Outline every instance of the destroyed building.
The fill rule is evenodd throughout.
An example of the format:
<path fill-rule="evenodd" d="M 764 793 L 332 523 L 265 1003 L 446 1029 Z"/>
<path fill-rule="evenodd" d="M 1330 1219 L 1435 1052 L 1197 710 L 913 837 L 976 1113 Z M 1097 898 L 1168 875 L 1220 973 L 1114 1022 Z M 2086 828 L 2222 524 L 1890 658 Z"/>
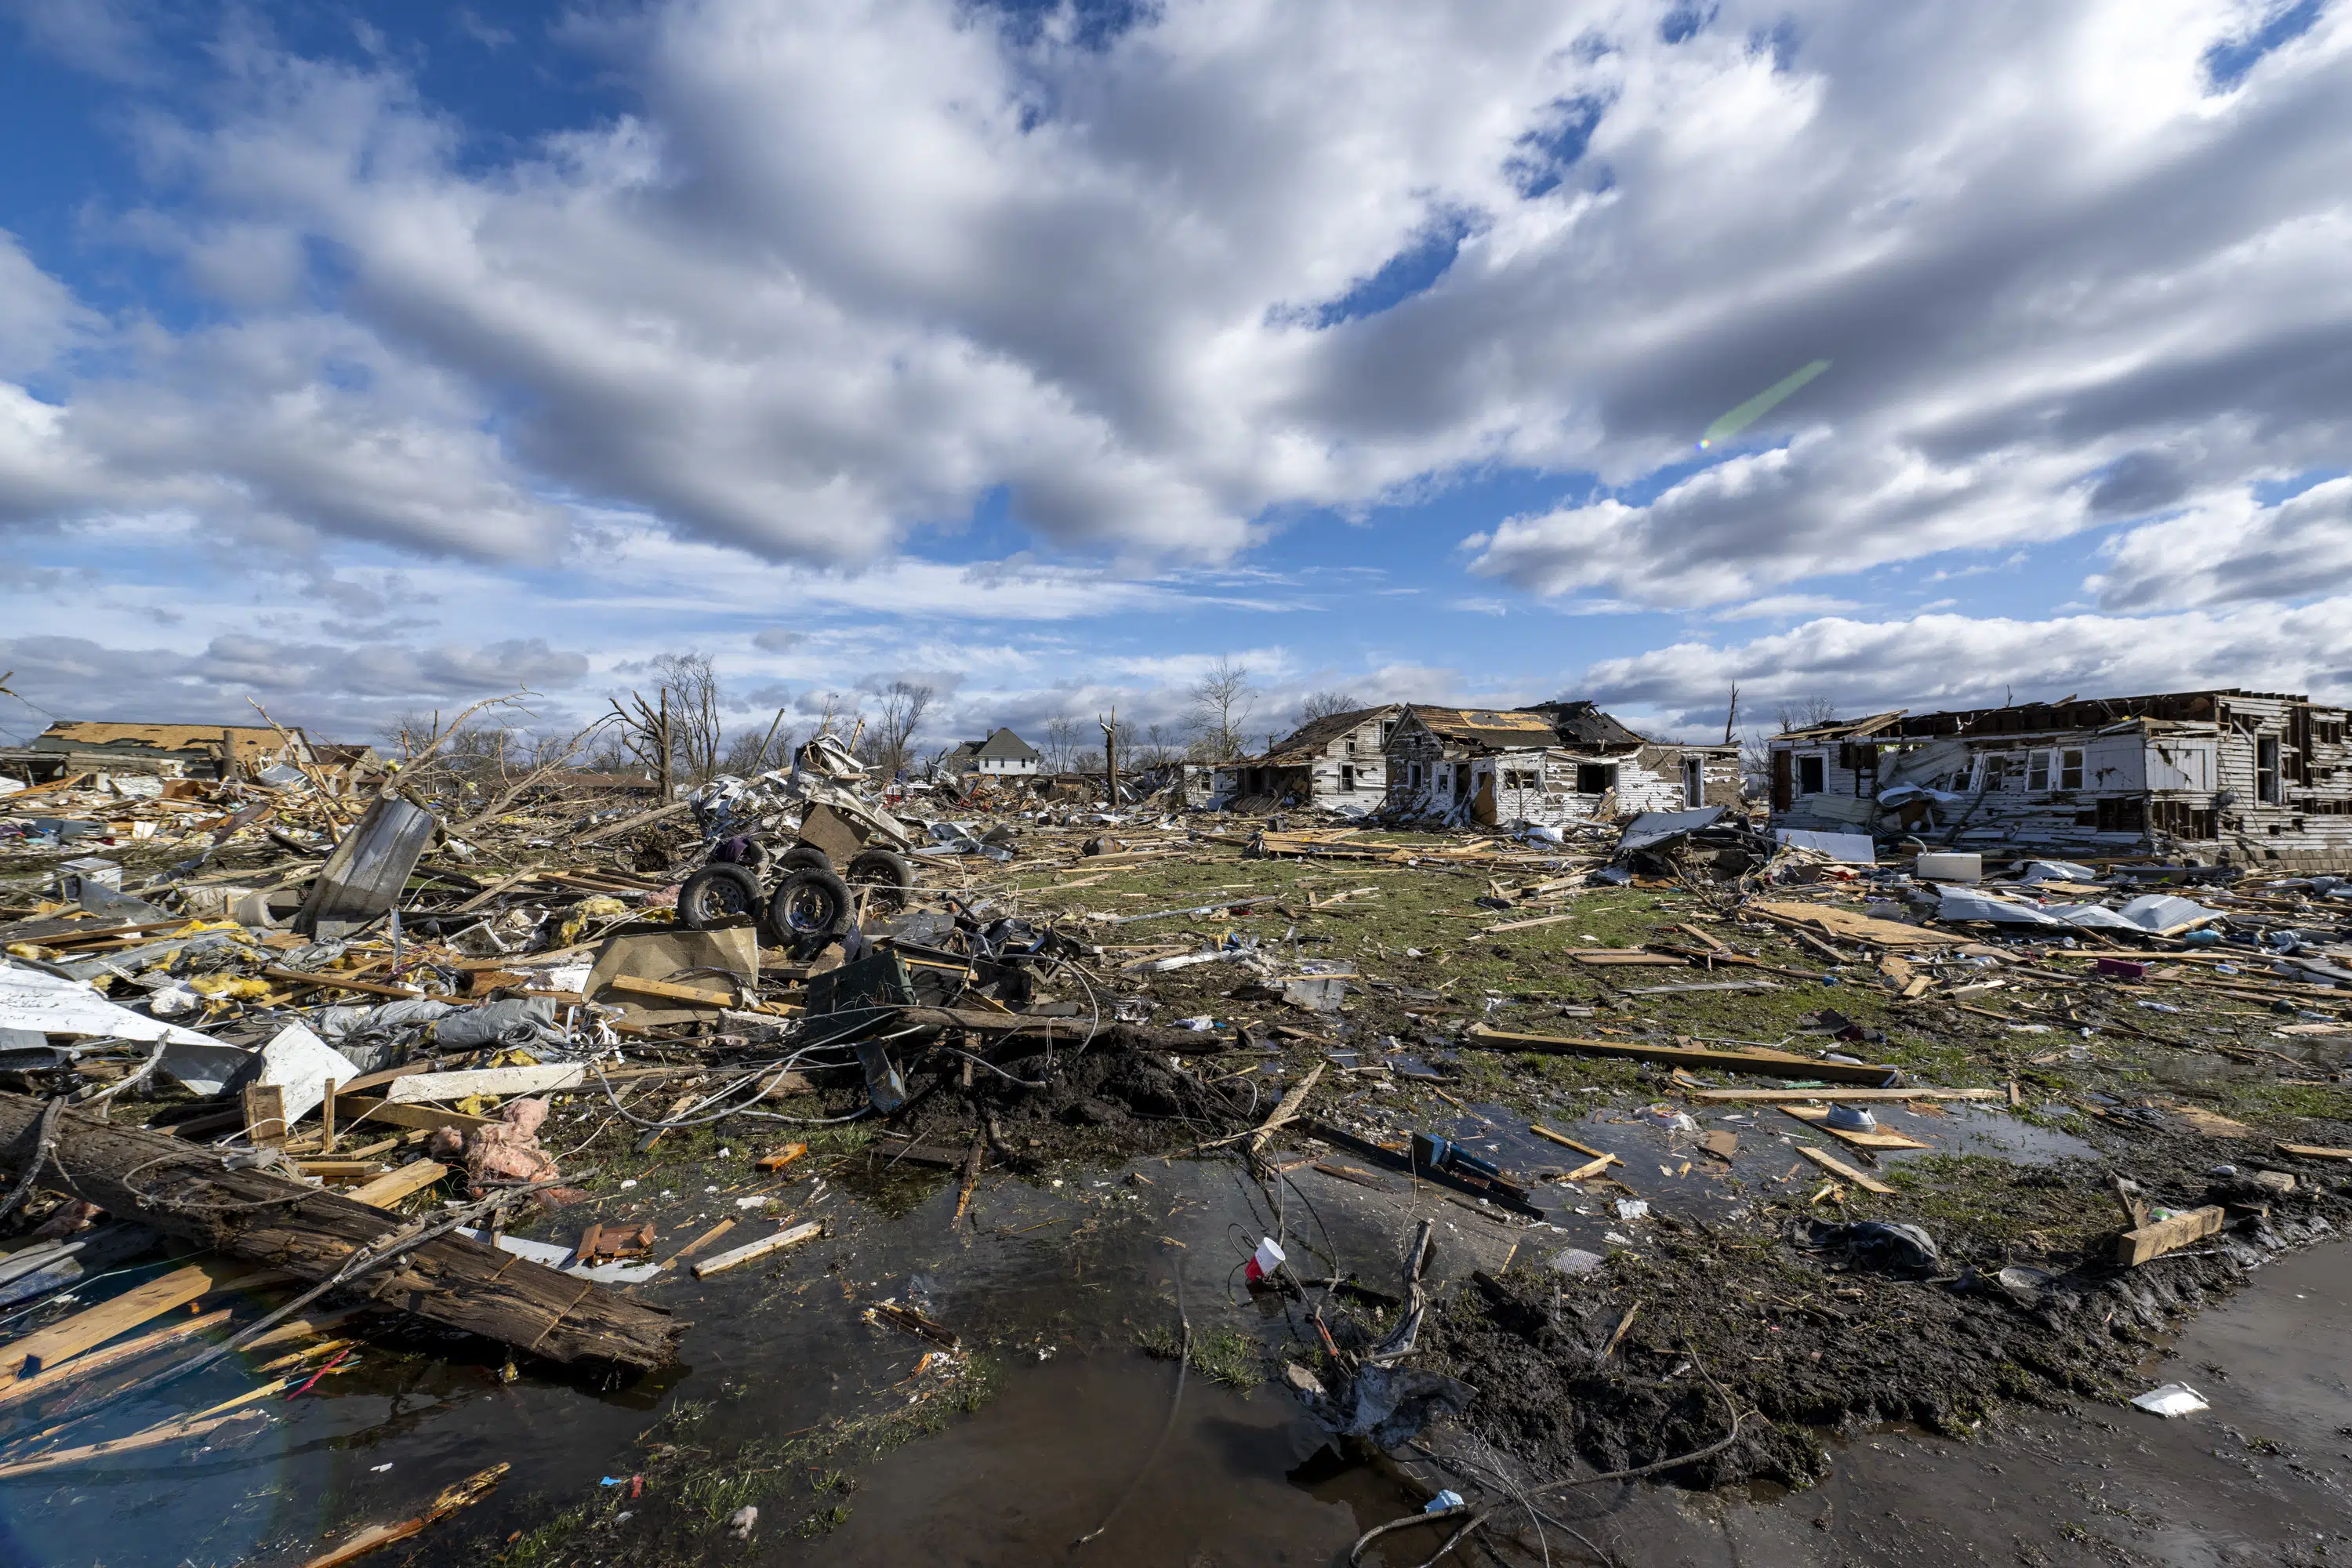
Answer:
<path fill-rule="evenodd" d="M 273 766 L 315 765 L 319 759 L 300 729 L 237 725 L 58 721 L 24 746 L 0 749 L 0 773 L 26 784 L 43 784 L 87 774 L 104 779 L 221 779 L 239 775 L 257 777 Z"/>
<path fill-rule="evenodd" d="M 1044 756 L 1007 727 L 999 727 L 984 740 L 962 742 L 944 754 L 938 764 L 940 772 L 961 774 L 968 773 L 988 776 L 1029 776 L 1040 773 Z"/>
<path fill-rule="evenodd" d="M 1389 704 L 1323 716 L 1307 722 L 1258 757 L 1243 759 L 1218 768 L 1214 793 L 1237 809 L 1248 809 L 1248 803 L 1374 810 L 1385 805 L 1388 786 L 1385 747 L 1403 711 L 1403 704 Z"/>
<path fill-rule="evenodd" d="M 2177 854 L 2326 870 L 2352 868 L 2352 752 L 2346 748 L 2346 710 L 2292 695 L 2228 689 L 1908 715 L 1901 710 L 1791 731 L 1770 738 L 1770 811 L 1775 828 L 1859 831 L 1967 847 L 1997 846 L 2076 855 Z"/>
<path fill-rule="evenodd" d="M 1555 826 L 1579 821 L 1606 820 L 1621 813 L 1739 803 L 1737 745 L 1653 742 L 1589 702 L 1577 700 L 1507 710 L 1410 706 L 1402 713 L 1388 742 L 1389 811 L 1496 826 L 1518 820 Z"/>

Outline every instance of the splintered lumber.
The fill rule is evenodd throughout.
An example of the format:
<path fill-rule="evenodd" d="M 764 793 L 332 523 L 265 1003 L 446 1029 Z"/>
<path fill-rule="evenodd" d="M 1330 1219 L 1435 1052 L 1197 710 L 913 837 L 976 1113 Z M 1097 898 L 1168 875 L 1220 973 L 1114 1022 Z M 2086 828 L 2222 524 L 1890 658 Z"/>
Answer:
<path fill-rule="evenodd" d="M 210 1433 L 231 1424 L 264 1418 L 266 1413 L 247 1407 L 202 1417 L 178 1417 L 122 1437 L 71 1448 L 52 1450 L 0 1465 L 0 1479 L 38 1472 L 89 1460 L 106 1458 Z"/>
<path fill-rule="evenodd" d="M 1531 929 L 1585 918 L 1583 911 L 1570 911 L 1502 922 L 1484 927 L 1475 935 L 1486 935 Z"/>
<path fill-rule="evenodd" d="M 2116 1267 L 2130 1268 L 2221 1231 L 2226 1215 L 2221 1206 L 2204 1206 L 2120 1233 L 2116 1237 L 2114 1259 Z"/>
<path fill-rule="evenodd" d="M 754 1168 L 765 1173 L 785 1169 L 806 1153 L 807 1146 L 805 1142 L 791 1142 L 754 1161 Z"/>
<path fill-rule="evenodd" d="M 671 1268 L 681 1259 L 699 1250 L 733 1228 L 737 1223 L 732 1217 L 721 1221 L 688 1243 L 661 1262 L 659 1266 L 664 1271 Z"/>
<path fill-rule="evenodd" d="M 572 848 L 583 847 L 688 810 L 690 803 L 683 800 L 665 805 L 605 826 L 572 841 Z"/>
<path fill-rule="evenodd" d="M 1884 1195 L 1893 1195 L 1895 1189 L 1822 1150 L 1805 1144 L 1796 1144 L 1797 1152 L 1829 1172 L 1870 1192 Z"/>
<path fill-rule="evenodd" d="M 761 1239 L 713 1256 L 691 1267 L 697 1279 L 709 1278 L 814 1238 L 823 1232 L 822 1221 L 807 1221 L 791 1226 Z"/>
<path fill-rule="evenodd" d="M 83 1377 L 136 1359 L 226 1324 L 235 1309 L 223 1308 L 79 1354 L 42 1371 L 27 1373 L 0 1385 L 0 1406 L 38 1397 Z"/>
<path fill-rule="evenodd" d="M 1862 1131 L 1839 1128 L 1827 1123 L 1828 1110 L 1821 1108 L 1783 1104 L 1779 1108 L 1784 1112 L 1856 1148 L 1911 1150 L 1927 1149 L 1934 1146 L 1902 1133 L 1881 1131 Z"/>
<path fill-rule="evenodd" d="M 670 982 L 627 976 L 614 976 L 604 983 L 605 989 L 710 1007 L 728 1008 L 735 1005 L 735 993 L 687 985 Z"/>
<path fill-rule="evenodd" d="M 229 1169 L 220 1153 L 158 1133 L 104 1122 L 68 1110 L 58 1117 L 42 1174 L 122 1220 L 136 1220 L 208 1249 L 315 1282 L 333 1277 L 360 1251 L 393 1242 L 408 1227 L 398 1216 L 345 1196 L 253 1169 Z M 480 1334 L 560 1363 L 597 1362 L 649 1369 L 670 1361 L 682 1327 L 658 1309 L 458 1234 L 436 1237 L 352 1280 L 346 1289 L 449 1328 Z M 44 1102 L 20 1094 L 0 1094 L 0 1161 L 16 1166 L 25 1156 Z M 208 1285 L 214 1265 L 202 1265 Z"/>
<path fill-rule="evenodd" d="M 405 1075 L 386 1085 L 386 1100 L 394 1104 L 459 1100 L 479 1095 L 517 1096 L 548 1093 L 579 1087 L 585 1078 L 585 1067 L 576 1061 Z"/>
<path fill-rule="evenodd" d="M 1849 1102 L 1926 1100 L 1992 1101 L 2007 1098 L 2006 1090 L 1984 1089 L 1954 1089 L 1927 1088 L 1734 1089 L 1685 1089 L 1690 1099 L 1717 1101 L 1843 1101 Z"/>
<path fill-rule="evenodd" d="M 419 1159 L 351 1189 L 343 1194 L 352 1200 L 377 1208 L 389 1210 L 409 1196 L 436 1184 L 448 1173 L 449 1167 L 430 1160 Z"/>
<path fill-rule="evenodd" d="M 1780 901 L 1757 900 L 1743 906 L 1744 910 L 1789 925 L 1818 927 L 1828 934 L 1885 947 L 1927 947 L 1960 944 L 1972 939 L 1964 936 L 1871 917 L 1834 906 Z"/>
<path fill-rule="evenodd" d="M 1585 1163 L 1567 1173 L 1561 1179 L 1568 1182 L 1580 1182 L 1601 1175 L 1611 1164 L 1623 1163 L 1614 1154 L 1604 1153 L 1596 1156 Z"/>
<path fill-rule="evenodd" d="M 1601 1151 L 1538 1123 L 1530 1123 L 1528 1129 L 1531 1133 L 1584 1154 L 1591 1158 L 1614 1158 Z"/>
<path fill-rule="evenodd" d="M 1256 1129 L 1211 1141 L 1202 1147 L 1213 1147 L 1224 1143 L 1248 1140 L 1250 1156 L 1257 1156 L 1273 1132 L 1293 1120 L 1325 1070 L 1326 1063 L 1318 1061 L 1300 1081 L 1285 1094 L 1272 1111 Z"/>
<path fill-rule="evenodd" d="M 2297 1157 L 2352 1162 L 2352 1149 L 2280 1142 L 2275 1145 L 2279 1152 Z"/>
<path fill-rule="evenodd" d="M 1676 954 L 1655 952 L 1643 950 L 1575 950 L 1567 955 L 1575 962 L 1592 966 L 1624 965 L 1687 966 L 1689 960 Z"/>
<path fill-rule="evenodd" d="M 216 1258 L 182 1267 L 0 1348 L 0 1376 L 17 1378 L 48 1370 L 80 1353 L 254 1273 L 250 1265 Z"/>
<path fill-rule="evenodd" d="M 446 1127 L 465 1131 L 490 1125 L 491 1119 L 475 1116 L 425 1103 L 403 1103 L 377 1099 L 356 1099 L 345 1094 L 339 1097 L 338 1116 L 344 1121 L 346 1132 L 355 1131 L 361 1122 L 369 1121 L 410 1129 L 433 1130 Z"/>
<path fill-rule="evenodd" d="M 1469 1043 L 1503 1050 L 1616 1057 L 1665 1065 L 1762 1074 L 1786 1079 L 1809 1079 L 1883 1087 L 1897 1071 L 1889 1066 L 1834 1062 L 1764 1050 L 1740 1052 L 1627 1042 L 1533 1035 L 1496 1029 L 1476 1024 L 1465 1033 Z"/>
<path fill-rule="evenodd" d="M 279 982 L 401 999 L 416 999 L 425 994 L 419 987 L 348 978 L 332 973 L 288 970 L 272 966 L 264 968 L 261 973 L 264 977 Z"/>
<path fill-rule="evenodd" d="M 420 1533 L 434 1523 L 487 1497 L 511 1468 L 503 1461 L 443 1490 L 421 1515 L 394 1523 L 371 1526 L 359 1531 L 340 1546 L 310 1559 L 301 1568 L 336 1568 L 379 1549 Z"/>

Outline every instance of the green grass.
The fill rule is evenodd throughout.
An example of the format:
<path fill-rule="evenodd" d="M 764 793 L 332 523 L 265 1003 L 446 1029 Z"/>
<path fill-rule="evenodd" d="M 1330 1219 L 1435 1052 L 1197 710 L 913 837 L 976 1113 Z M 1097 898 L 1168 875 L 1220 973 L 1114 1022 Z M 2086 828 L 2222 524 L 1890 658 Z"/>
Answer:
<path fill-rule="evenodd" d="M 1254 1389 L 1265 1375 L 1265 1353 L 1259 1342 L 1249 1335 L 1229 1329 L 1193 1333 L 1189 1363 L 1192 1368 L 1214 1382 L 1244 1391 Z M 1160 1360 L 1176 1360 L 1183 1343 L 1179 1331 L 1162 1326 L 1139 1331 L 1136 1342 L 1149 1354 Z"/>

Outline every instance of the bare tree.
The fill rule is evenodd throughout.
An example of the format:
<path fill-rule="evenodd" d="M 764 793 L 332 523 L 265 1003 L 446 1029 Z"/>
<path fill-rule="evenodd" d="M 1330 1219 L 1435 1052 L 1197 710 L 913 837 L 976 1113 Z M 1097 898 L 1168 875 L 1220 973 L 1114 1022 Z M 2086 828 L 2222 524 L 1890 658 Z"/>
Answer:
<path fill-rule="evenodd" d="M 779 723 L 774 728 L 751 727 L 738 731 L 729 739 L 721 754 L 717 773 L 749 777 L 775 763 L 771 760 L 788 756 L 794 735 Z"/>
<path fill-rule="evenodd" d="M 880 694 L 879 708 L 872 729 L 876 762 L 887 775 L 894 777 L 907 765 L 912 741 L 937 695 L 929 685 L 910 682 L 902 679 L 892 681 Z"/>
<path fill-rule="evenodd" d="M 1839 716 L 1838 705 L 1826 696 L 1812 695 L 1781 701 L 1776 709 L 1776 720 L 1782 733 L 1835 721 Z"/>
<path fill-rule="evenodd" d="M 1227 762 L 1240 756 L 1246 748 L 1242 729 L 1255 709 L 1257 693 L 1249 681 L 1249 670 L 1222 656 L 1191 689 L 1191 721 L 1203 762 Z"/>
<path fill-rule="evenodd" d="M 658 656 L 651 663 L 658 680 L 658 691 L 667 698 L 673 772 L 689 781 L 705 781 L 716 773 L 721 746 L 720 684 L 710 656 L 692 650 Z"/>
<path fill-rule="evenodd" d="M 1171 752 L 1176 749 L 1175 741 L 1162 723 L 1153 722 L 1145 729 L 1140 761 L 1143 765 L 1154 768 L 1164 766 L 1171 759 Z"/>
<path fill-rule="evenodd" d="M 1052 772 L 1057 774 L 1069 772 L 1077 730 L 1076 721 L 1066 712 L 1058 712 L 1049 720 L 1046 728 L 1047 744 L 1046 752 Z"/>
<path fill-rule="evenodd" d="M 1327 691 L 1309 693 L 1301 703 L 1301 718 L 1303 722 L 1310 722 L 1316 720 L 1360 710 L 1367 706 L 1354 692 Z"/>

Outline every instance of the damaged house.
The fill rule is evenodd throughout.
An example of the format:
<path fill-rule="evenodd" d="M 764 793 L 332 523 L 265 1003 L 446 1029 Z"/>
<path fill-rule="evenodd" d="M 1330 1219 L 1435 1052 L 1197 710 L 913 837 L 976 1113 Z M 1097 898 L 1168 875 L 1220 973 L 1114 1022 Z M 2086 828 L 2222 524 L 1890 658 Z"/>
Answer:
<path fill-rule="evenodd" d="M 1385 804 L 1388 793 L 1386 746 L 1404 710 L 1402 704 L 1391 704 L 1328 715 L 1308 721 L 1262 755 L 1218 767 L 1213 794 L 1234 809 L 1270 808 L 1283 805 L 1378 810 Z"/>
<path fill-rule="evenodd" d="M 1551 826 L 1612 819 L 1622 814 L 1740 803 L 1737 745 L 1653 742 L 1587 701 L 1549 702 L 1510 711 L 1409 706 L 1397 722 L 1388 744 L 1389 809 L 1403 816 L 1428 816 L 1492 826 L 1524 820 Z"/>
<path fill-rule="evenodd" d="M 267 726 L 58 721 L 24 746 L 0 749 L 0 773 L 32 785 L 89 774 L 114 780 L 222 779 L 237 775 L 258 776 L 271 767 L 317 763 L 318 759 L 301 730 L 290 727 L 283 732 Z"/>
<path fill-rule="evenodd" d="M 1044 755 L 1006 727 L 998 728 L 984 740 L 962 742 L 941 756 L 937 765 L 940 773 L 988 776 L 1034 776 L 1040 773 Z"/>
<path fill-rule="evenodd" d="M 1916 837 L 1927 844 L 2084 856 L 2168 854 L 2324 869 L 2352 868 L 2352 752 L 2346 747 L 2347 710 L 2296 696 L 2231 689 L 1920 714 L 1895 712 L 1791 731 L 1769 739 L 1771 826 Z"/>

